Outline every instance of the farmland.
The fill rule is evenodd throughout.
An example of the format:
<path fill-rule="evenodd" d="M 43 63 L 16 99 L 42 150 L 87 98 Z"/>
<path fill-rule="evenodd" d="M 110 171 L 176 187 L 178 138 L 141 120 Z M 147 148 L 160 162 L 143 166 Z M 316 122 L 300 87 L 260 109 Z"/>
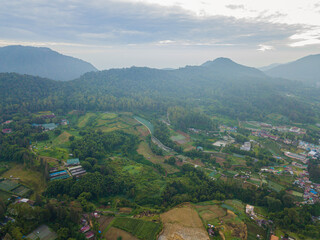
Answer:
<path fill-rule="evenodd" d="M 112 224 L 112 226 L 126 231 L 132 234 L 138 238 L 141 239 L 146 239 L 155 240 L 158 234 L 161 230 L 161 225 L 158 223 L 129 218 L 116 218 Z"/>
<path fill-rule="evenodd" d="M 36 194 L 40 194 L 45 190 L 46 184 L 41 174 L 41 173 L 29 169 L 25 169 L 22 165 L 17 165 L 13 168 L 12 168 L 3 174 L 2 177 L 9 178 L 12 176 L 16 178 L 19 178 L 18 182 L 33 190 L 34 192 L 33 196 Z M 23 192 L 27 190 L 25 190 L 21 188 L 21 189 L 18 190 Z"/>

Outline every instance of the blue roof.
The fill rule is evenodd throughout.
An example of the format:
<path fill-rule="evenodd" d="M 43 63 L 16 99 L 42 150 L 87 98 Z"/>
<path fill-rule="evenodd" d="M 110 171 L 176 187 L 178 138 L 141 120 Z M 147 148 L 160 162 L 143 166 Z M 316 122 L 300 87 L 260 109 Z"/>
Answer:
<path fill-rule="evenodd" d="M 80 164 L 79 158 L 74 158 L 76 159 L 68 159 L 67 162 L 68 165 L 76 164 Z"/>

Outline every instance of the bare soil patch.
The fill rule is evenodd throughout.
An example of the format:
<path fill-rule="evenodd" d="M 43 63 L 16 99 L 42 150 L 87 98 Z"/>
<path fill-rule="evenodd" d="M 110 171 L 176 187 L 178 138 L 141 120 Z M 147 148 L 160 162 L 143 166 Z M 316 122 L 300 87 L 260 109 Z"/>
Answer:
<path fill-rule="evenodd" d="M 209 237 L 198 214 L 190 204 L 186 204 L 179 207 L 177 207 L 165 213 L 161 214 L 161 219 L 163 223 L 164 228 L 162 233 L 159 237 L 159 240 L 195 240 L 193 239 L 202 240 L 209 240 Z"/>

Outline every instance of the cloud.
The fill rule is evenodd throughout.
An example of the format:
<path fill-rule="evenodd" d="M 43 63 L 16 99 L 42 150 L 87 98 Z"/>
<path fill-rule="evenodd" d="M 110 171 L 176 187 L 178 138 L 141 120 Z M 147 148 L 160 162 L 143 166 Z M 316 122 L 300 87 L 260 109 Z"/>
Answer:
<path fill-rule="evenodd" d="M 20 0 L 11 0 L 3 3 L 0 12 L 0 20 L 3 24 L 0 27 L 1 34 L 7 38 L 23 41 L 56 42 L 70 42 L 89 45 L 114 45 L 159 44 L 164 45 L 181 44 L 185 46 L 213 46 L 256 45 L 262 42 L 268 42 L 272 40 L 284 40 L 295 34 L 299 30 L 299 26 L 267 22 L 260 18 L 256 19 L 237 19 L 233 17 L 219 16 L 209 16 L 199 17 L 177 6 L 169 7 L 147 4 L 96 0 L 90 1 L 48 1 L 44 2 L 39 0 L 26 1 L 22 5 Z M 242 5 L 227 5 L 232 8 L 242 8 Z M 14 28 L 22 31 L 21 32 L 9 30 Z M 172 42 L 163 42 L 168 40 Z M 28 33 L 23 33 L 22 30 Z"/>
<path fill-rule="evenodd" d="M 274 50 L 274 47 L 269 45 L 259 44 L 258 47 L 260 47 L 256 50 L 264 52 L 270 50 Z"/>
<path fill-rule="evenodd" d="M 314 28 L 305 29 L 291 36 L 290 35 L 290 39 L 293 41 L 289 44 L 289 46 L 294 47 L 300 47 L 310 45 L 320 44 L 320 27 L 312 27 Z"/>
<path fill-rule="evenodd" d="M 227 7 L 225 8 L 228 8 L 232 10 L 245 9 L 244 5 L 240 5 L 230 4 L 225 6 Z"/>

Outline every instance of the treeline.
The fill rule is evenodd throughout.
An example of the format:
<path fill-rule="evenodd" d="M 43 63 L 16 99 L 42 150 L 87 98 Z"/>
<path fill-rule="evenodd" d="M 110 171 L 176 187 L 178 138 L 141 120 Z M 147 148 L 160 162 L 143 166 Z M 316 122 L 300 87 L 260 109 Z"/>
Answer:
<path fill-rule="evenodd" d="M 311 180 L 317 183 L 320 183 L 320 164 L 319 160 L 316 160 L 310 159 L 308 165 L 308 170 L 310 177 Z"/>
<path fill-rule="evenodd" d="M 102 159 L 107 155 L 114 152 L 118 152 L 124 155 L 129 155 L 130 152 L 134 151 L 138 143 L 138 139 L 136 136 L 126 133 L 122 131 L 115 131 L 107 133 L 103 133 L 102 131 L 93 131 L 91 132 L 85 132 L 81 139 L 77 139 L 71 142 L 70 147 L 75 157 L 82 159 L 87 159 L 85 158 L 92 157 L 98 159 Z"/>
<path fill-rule="evenodd" d="M 217 129 L 217 125 L 210 117 L 205 114 L 198 111 L 195 111 L 181 107 L 171 107 L 169 108 L 168 109 L 168 114 L 167 112 L 170 122 L 178 129 L 183 130 L 187 130 L 188 128 L 192 128 L 204 130 L 215 130 Z"/>

